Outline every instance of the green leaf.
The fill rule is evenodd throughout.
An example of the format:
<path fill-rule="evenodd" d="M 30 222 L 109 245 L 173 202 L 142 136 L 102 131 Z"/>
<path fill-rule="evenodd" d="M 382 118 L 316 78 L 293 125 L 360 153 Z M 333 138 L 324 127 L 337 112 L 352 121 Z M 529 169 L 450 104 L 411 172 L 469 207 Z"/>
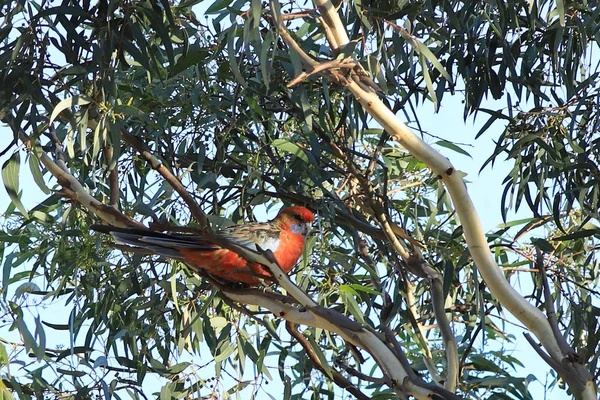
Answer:
<path fill-rule="evenodd" d="M 358 294 L 354 288 L 353 288 L 349 285 L 341 285 L 337 288 L 340 292 L 344 292 L 352 295 L 356 295 L 357 296 Z"/>
<path fill-rule="evenodd" d="M 401 29 L 401 34 L 411 43 L 413 44 L 415 49 L 418 53 L 423 55 L 440 73 L 449 83 L 452 83 L 451 77 L 436 57 L 427 46 L 406 33 Z"/>
<path fill-rule="evenodd" d="M 37 348 L 37 344 L 35 341 L 33 336 L 29 330 L 21 314 L 15 320 L 15 324 L 20 334 L 24 344 L 27 351 L 32 351 L 35 355 Z"/>
<path fill-rule="evenodd" d="M 90 17 L 89 12 L 80 7 L 64 6 L 59 6 L 55 7 L 52 7 L 41 11 L 35 15 L 34 20 L 38 20 L 45 17 L 52 15 L 62 15 L 60 16 L 68 15 L 82 17 Z"/>
<path fill-rule="evenodd" d="M 172 298 L 174 304 L 174 308 L 179 311 L 178 297 L 177 282 L 176 276 L 177 275 L 173 274 L 170 279 L 170 286 Z"/>
<path fill-rule="evenodd" d="M 255 29 L 259 28 L 262 17 L 262 5 L 261 0 L 251 0 L 251 12 L 253 24 L 253 28 Z"/>
<path fill-rule="evenodd" d="M 68 108 L 72 107 L 76 105 L 85 105 L 90 104 L 92 100 L 88 97 L 83 95 L 77 95 L 72 97 L 67 98 L 59 102 L 55 107 L 51 115 L 49 123 L 50 125 L 57 118 L 60 113 Z"/>
<path fill-rule="evenodd" d="M 346 308 L 353 316 L 357 321 L 361 323 L 365 323 L 364 316 L 364 312 L 360 308 L 356 300 L 355 296 L 345 291 L 340 291 L 340 295 L 342 302 L 346 307 Z"/>
<path fill-rule="evenodd" d="M 600 234 L 600 230 L 596 229 L 583 229 L 574 233 L 557 237 L 552 238 L 553 241 L 564 241 L 578 239 L 587 238 L 596 235 Z"/>
<path fill-rule="evenodd" d="M 38 157 L 35 152 L 31 152 L 28 159 L 29 163 L 30 170 L 35 181 L 39 188 L 47 195 L 51 193 L 50 189 L 46 186 L 40 166 L 40 162 Z"/>
<path fill-rule="evenodd" d="M 236 80 L 242 87 L 247 88 L 247 83 L 239 70 L 238 61 L 235 52 L 235 41 L 237 29 L 237 25 L 233 25 L 230 29 L 228 34 L 227 49 L 228 59 L 231 70 Z"/>
<path fill-rule="evenodd" d="M 220 1 L 215 1 L 206 11 L 207 14 L 215 13 L 226 8 L 227 7 L 231 4 L 231 0 L 218 0 Z"/>
<path fill-rule="evenodd" d="M 555 251 L 554 247 L 551 243 L 544 239 L 540 238 L 532 238 L 531 241 L 533 245 L 537 247 L 541 250 L 547 253 L 549 253 Z"/>
<path fill-rule="evenodd" d="M 528 218 L 516 220 L 504 223 L 499 224 L 498 227 L 501 228 L 509 228 L 511 227 L 529 223 L 533 221 L 539 221 L 539 218 Z"/>
<path fill-rule="evenodd" d="M 422 72 L 430 98 L 434 105 L 434 108 L 436 112 L 439 110 L 439 104 L 436 93 L 433 87 L 433 82 L 430 75 L 428 66 L 423 55 L 422 54 L 419 58 L 421 64 Z"/>
<path fill-rule="evenodd" d="M 246 101 L 249 107 L 257 114 L 261 116 L 265 115 L 263 110 L 255 99 L 251 97 L 246 97 Z"/>
<path fill-rule="evenodd" d="M 173 374 L 177 374 L 180 373 L 192 364 L 189 362 L 182 362 L 173 366 L 168 369 L 169 373 Z"/>
<path fill-rule="evenodd" d="M 29 218 L 27 211 L 20 200 L 19 189 L 20 158 L 19 152 L 17 150 L 4 164 L 2 170 L 2 176 L 4 185 L 7 192 L 13 203 L 20 212 L 27 218 Z"/>
<path fill-rule="evenodd" d="M 2 344 L 0 344 L 0 368 L 2 368 L 9 365 L 9 360 L 7 352 L 5 346 Z"/>
<path fill-rule="evenodd" d="M 82 371 L 72 370 L 68 370 L 60 368 L 57 368 L 57 372 L 61 373 L 62 374 L 77 377 L 82 377 L 87 375 L 87 373 Z"/>
<path fill-rule="evenodd" d="M 173 45 L 171 40 L 171 36 L 167 27 L 166 27 L 162 17 L 150 7 L 144 7 L 143 11 L 146 17 L 149 20 L 151 28 L 153 29 L 160 38 L 169 62 L 172 66 L 174 63 Z"/>
<path fill-rule="evenodd" d="M 57 362 L 69 356 L 76 354 L 85 354 L 90 353 L 94 351 L 95 350 L 91 348 L 86 346 L 75 346 L 71 348 L 69 348 L 61 352 L 56 359 L 56 363 Z"/>
<path fill-rule="evenodd" d="M 22 236 L 13 236 L 7 233 L 1 232 L 0 233 L 0 242 L 9 243 L 20 243 L 23 238 Z"/>
<path fill-rule="evenodd" d="M 566 26 L 565 25 L 565 7 L 564 0 L 556 0 L 557 7 L 557 11 L 559 16 L 559 22 L 562 27 Z"/>
<path fill-rule="evenodd" d="M 467 156 L 472 159 L 472 157 L 470 154 L 460 147 L 453 143 L 445 140 L 440 140 L 435 143 L 438 145 L 447 148 L 456 152 Z"/>
<path fill-rule="evenodd" d="M 108 366 L 108 361 L 106 357 L 104 356 L 100 356 L 94 361 L 93 366 L 94 368 L 98 368 L 104 366 Z"/>
<path fill-rule="evenodd" d="M 266 35 L 261 45 L 260 58 L 259 56 L 261 74 L 265 85 L 268 91 L 269 88 L 270 77 L 272 66 L 272 60 L 274 59 L 268 57 L 270 49 L 274 42 L 274 37 L 273 33 L 270 29 Z"/>
<path fill-rule="evenodd" d="M 454 263 L 450 260 L 446 260 L 444 263 L 443 286 L 443 294 L 445 299 L 450 292 L 453 280 L 455 276 L 455 267 Z"/>
<path fill-rule="evenodd" d="M 44 321 L 41 323 L 53 329 L 58 330 L 69 330 L 69 325 L 67 324 L 55 324 Z"/>
<path fill-rule="evenodd" d="M 357 284 L 351 284 L 350 287 L 357 291 L 361 291 L 369 294 L 376 295 L 381 295 L 381 292 L 378 291 L 370 288 L 366 286 Z"/>
<path fill-rule="evenodd" d="M 210 318 L 210 323 L 211 327 L 217 331 L 217 334 L 222 329 L 229 323 L 226 318 L 218 316 L 216 317 Z"/>
<path fill-rule="evenodd" d="M 105 139 L 107 135 L 107 128 L 105 123 L 105 119 L 101 119 L 99 123 L 95 126 L 94 132 L 92 150 L 92 159 L 95 160 Z M 82 136 L 82 140 L 85 135 L 80 135 Z"/>
<path fill-rule="evenodd" d="M 304 150 L 300 148 L 297 144 L 291 142 L 284 139 L 275 139 L 271 144 L 272 146 L 280 149 L 286 152 L 293 154 L 308 164 L 311 164 L 308 157 Z"/>
<path fill-rule="evenodd" d="M 230 342 L 226 344 L 225 348 L 221 349 L 221 350 L 218 355 L 215 356 L 214 361 L 218 362 L 222 361 L 226 359 L 234 352 L 237 347 L 234 343 Z"/>
<path fill-rule="evenodd" d="M 168 383 L 161 388 L 159 400 L 172 400 L 173 394 L 169 383 Z"/>
<path fill-rule="evenodd" d="M 42 325 L 40 321 L 40 317 L 38 315 L 35 319 L 36 328 L 35 333 L 38 345 L 35 350 L 35 354 L 38 361 L 40 361 L 44 358 L 46 347 L 46 338 L 44 330 Z"/>
<path fill-rule="evenodd" d="M 205 50 L 197 50 L 195 51 L 191 51 L 187 54 L 179 58 L 176 63 L 169 72 L 169 76 L 173 77 L 181 73 L 189 70 L 189 68 L 195 65 L 205 65 L 209 60 L 207 59 L 211 53 Z"/>
<path fill-rule="evenodd" d="M 330 379 L 332 379 L 333 374 L 325 356 L 321 349 L 321 348 L 315 341 L 313 337 L 313 335 L 308 335 L 307 338 L 314 352 L 319 360 L 322 367 L 326 376 Z"/>

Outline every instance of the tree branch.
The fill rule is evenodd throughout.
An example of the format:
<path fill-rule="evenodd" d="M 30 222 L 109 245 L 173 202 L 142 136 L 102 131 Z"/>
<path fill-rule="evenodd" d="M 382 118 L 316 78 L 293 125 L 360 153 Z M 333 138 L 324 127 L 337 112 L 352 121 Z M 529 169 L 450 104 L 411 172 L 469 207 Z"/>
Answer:
<path fill-rule="evenodd" d="M 561 333 L 558 327 L 558 322 L 545 269 L 543 253 L 540 249 L 536 247 L 536 263 L 543 289 L 546 312 L 548 317 L 548 321 L 552 328 L 554 336 L 562 350 L 562 357 L 558 359 L 551 355 L 554 363 L 560 367 L 554 368 L 567 383 L 572 390 L 577 393 L 584 393 L 588 389 L 588 385 L 593 382 L 593 377 L 589 371 L 582 363 L 581 358 L 569 344 Z M 532 340 L 527 339 L 532 345 Z"/>
<path fill-rule="evenodd" d="M 278 284 L 300 303 L 301 307 L 296 307 L 276 302 L 269 301 L 263 297 L 249 296 L 239 292 L 233 293 L 224 288 L 224 293 L 234 300 L 267 308 L 276 315 L 292 322 L 321 328 L 338 334 L 347 341 L 367 351 L 373 356 L 377 363 L 391 380 L 392 388 L 420 399 L 430 399 L 433 395 L 432 390 L 425 387 L 422 381 L 416 383 L 411 381 L 406 370 L 395 355 L 379 337 L 365 327 L 334 310 L 324 308 L 318 305 L 295 285 L 291 281 L 278 265 L 270 251 L 258 253 L 231 243 L 219 242 L 220 245 L 236 252 L 249 261 L 259 263 L 269 270 Z M 459 398 L 449 392 L 444 391 L 444 398 L 451 399 Z"/>
<path fill-rule="evenodd" d="M 295 324 L 289 321 L 286 321 L 285 326 L 289 334 L 296 339 L 301 346 L 305 349 L 306 353 L 312 361 L 314 366 L 325 375 L 327 376 L 328 374 L 309 342 L 296 328 Z M 364 394 L 345 377 L 337 371 L 330 369 L 332 379 L 339 387 L 347 391 L 358 399 L 361 400 L 367 400 L 371 398 Z"/>
<path fill-rule="evenodd" d="M 114 208 L 103 204 L 90 195 L 68 170 L 63 160 L 59 158 L 56 162 L 54 161 L 43 151 L 36 144 L 25 132 L 9 120 L 9 126 L 29 148 L 36 152 L 40 160 L 46 168 L 57 180 L 62 189 L 62 194 L 74 201 L 80 204 L 106 222 L 117 227 L 143 227 L 143 224 L 132 220 Z"/>
<path fill-rule="evenodd" d="M 211 230 L 205 214 L 177 177 L 171 173 L 165 165 L 153 155 L 144 143 L 138 138 L 130 134 L 124 130 L 121 130 L 121 136 L 125 142 L 131 145 L 134 149 L 138 151 L 143 158 L 164 178 L 182 198 L 188 207 L 192 215 L 200 225 L 200 230 L 204 231 Z"/>

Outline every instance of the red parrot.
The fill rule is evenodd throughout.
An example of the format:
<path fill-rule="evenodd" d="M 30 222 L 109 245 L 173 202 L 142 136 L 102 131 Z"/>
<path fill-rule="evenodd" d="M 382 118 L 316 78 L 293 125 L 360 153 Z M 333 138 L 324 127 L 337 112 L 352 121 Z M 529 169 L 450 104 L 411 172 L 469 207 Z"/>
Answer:
<path fill-rule="evenodd" d="M 91 228 L 97 231 L 110 234 L 119 242 L 146 249 L 163 256 L 179 260 L 195 268 L 203 269 L 212 275 L 234 283 L 242 283 L 252 286 L 260 285 L 262 279 L 272 280 L 271 273 L 258 264 L 249 262 L 236 253 L 209 242 L 199 235 L 181 234 L 165 234 L 148 229 L 111 227 L 106 225 L 92 225 Z M 310 226 L 314 219 L 313 213 L 303 206 L 294 206 L 281 210 L 274 220 L 264 223 L 251 223 L 233 226 L 214 232 L 217 236 L 255 251 L 258 245 L 262 250 L 271 250 L 283 271 L 289 272 L 302 254 L 306 238 L 310 230 Z"/>

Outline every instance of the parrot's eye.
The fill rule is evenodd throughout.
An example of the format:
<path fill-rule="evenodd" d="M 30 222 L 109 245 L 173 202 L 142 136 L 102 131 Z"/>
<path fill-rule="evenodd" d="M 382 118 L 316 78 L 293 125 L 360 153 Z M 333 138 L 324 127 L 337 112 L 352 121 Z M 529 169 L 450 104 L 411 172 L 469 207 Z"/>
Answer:
<path fill-rule="evenodd" d="M 293 217 L 296 221 L 300 222 L 304 222 L 300 214 L 296 213 L 294 213 L 293 215 L 292 213 L 292 219 Z"/>
<path fill-rule="evenodd" d="M 293 232 L 300 235 L 305 236 L 307 235 L 310 229 L 310 227 L 305 223 L 301 221 L 297 222 L 295 221 L 290 224 L 290 228 L 292 232 Z"/>

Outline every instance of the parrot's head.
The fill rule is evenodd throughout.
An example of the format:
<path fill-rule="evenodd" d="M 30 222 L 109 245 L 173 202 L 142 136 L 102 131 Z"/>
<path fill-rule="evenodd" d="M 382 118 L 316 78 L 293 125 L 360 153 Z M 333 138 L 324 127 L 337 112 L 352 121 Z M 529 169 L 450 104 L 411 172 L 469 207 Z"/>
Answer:
<path fill-rule="evenodd" d="M 281 210 L 275 220 L 279 223 L 288 228 L 294 233 L 306 237 L 310 231 L 311 225 L 314 220 L 314 216 L 312 212 L 303 206 L 292 206 Z"/>

